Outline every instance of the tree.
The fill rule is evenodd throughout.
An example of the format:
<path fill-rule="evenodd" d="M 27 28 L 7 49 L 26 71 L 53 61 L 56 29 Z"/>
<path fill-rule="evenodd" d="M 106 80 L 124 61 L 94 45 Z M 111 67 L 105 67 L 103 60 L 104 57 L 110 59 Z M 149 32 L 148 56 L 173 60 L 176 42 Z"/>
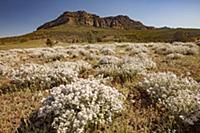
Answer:
<path fill-rule="evenodd" d="M 52 40 L 48 38 L 46 41 L 46 45 L 49 47 L 53 47 L 55 45 L 53 41 Z"/>
<path fill-rule="evenodd" d="M 173 41 L 183 42 L 187 41 L 187 38 L 183 31 L 176 31 L 173 36 Z"/>
<path fill-rule="evenodd" d="M 87 39 L 89 43 L 96 43 L 96 38 L 94 34 L 90 31 L 89 33 L 88 31 L 88 35 Z"/>

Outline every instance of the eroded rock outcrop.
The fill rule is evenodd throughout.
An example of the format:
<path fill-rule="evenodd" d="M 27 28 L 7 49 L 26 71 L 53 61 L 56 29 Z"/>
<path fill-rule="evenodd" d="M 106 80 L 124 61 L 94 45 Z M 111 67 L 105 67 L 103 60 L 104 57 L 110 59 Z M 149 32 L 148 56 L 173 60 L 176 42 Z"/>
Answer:
<path fill-rule="evenodd" d="M 101 17 L 94 14 L 91 14 L 84 11 L 79 11 L 75 12 L 65 12 L 60 16 L 56 19 L 50 22 L 48 22 L 38 28 L 37 30 L 42 29 L 46 29 L 64 24 L 74 25 L 93 26 L 93 27 L 106 28 L 125 29 L 146 29 L 151 28 L 144 25 L 140 22 L 139 21 L 135 21 L 131 19 L 127 16 L 120 15 L 113 17 Z"/>

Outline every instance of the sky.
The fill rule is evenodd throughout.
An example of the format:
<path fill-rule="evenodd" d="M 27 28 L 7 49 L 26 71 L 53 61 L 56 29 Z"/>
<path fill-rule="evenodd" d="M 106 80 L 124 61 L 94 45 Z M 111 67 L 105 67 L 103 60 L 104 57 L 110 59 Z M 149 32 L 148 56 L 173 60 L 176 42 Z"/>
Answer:
<path fill-rule="evenodd" d="M 44 23 L 54 19 L 61 15 L 65 11 L 75 11 L 82 10 L 102 16 L 128 15 L 132 19 L 140 21 L 149 26 L 161 27 L 166 26 L 176 28 L 176 27 L 193 28 L 200 28 L 200 0 L 0 0 L 0 37 L 19 35 L 31 32 L 35 30 L 39 26 Z"/>

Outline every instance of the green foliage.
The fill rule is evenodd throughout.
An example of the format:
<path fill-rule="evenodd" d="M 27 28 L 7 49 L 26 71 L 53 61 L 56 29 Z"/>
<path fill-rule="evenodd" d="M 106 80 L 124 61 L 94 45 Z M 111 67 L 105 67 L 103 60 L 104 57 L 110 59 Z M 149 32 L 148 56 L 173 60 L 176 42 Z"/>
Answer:
<path fill-rule="evenodd" d="M 174 35 L 173 34 L 173 38 L 174 40 L 172 41 L 177 41 L 178 42 L 182 41 L 183 42 L 187 41 L 187 38 L 183 31 L 176 31 Z"/>
<path fill-rule="evenodd" d="M 90 31 L 86 34 L 88 34 L 87 37 L 88 44 L 89 43 L 96 43 L 96 38 L 94 33 Z"/>

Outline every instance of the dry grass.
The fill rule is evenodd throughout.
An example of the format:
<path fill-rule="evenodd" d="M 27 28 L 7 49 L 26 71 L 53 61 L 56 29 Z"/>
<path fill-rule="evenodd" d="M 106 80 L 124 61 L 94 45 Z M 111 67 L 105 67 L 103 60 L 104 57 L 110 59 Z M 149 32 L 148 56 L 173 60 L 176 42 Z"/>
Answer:
<path fill-rule="evenodd" d="M 195 80 L 200 81 L 200 51 L 199 54 L 198 54 L 194 56 L 188 56 L 175 60 L 170 60 L 165 57 L 167 56 L 158 56 L 154 58 L 156 64 L 159 64 L 156 71 L 159 72 L 159 71 L 163 72 L 170 71 L 176 73 L 177 75 L 181 75 L 190 76 L 194 78 Z"/>
<path fill-rule="evenodd" d="M 120 114 L 116 117 L 111 125 L 103 125 L 96 127 L 95 126 L 94 132 L 101 133 L 153 133 L 151 132 L 159 133 L 163 133 L 165 132 L 167 128 L 171 128 L 177 126 L 175 122 L 175 118 L 169 114 L 169 112 L 164 108 L 158 104 L 155 104 L 151 103 L 151 101 L 145 93 L 139 91 L 136 86 L 137 86 L 138 81 L 139 81 L 143 78 L 141 77 L 137 77 L 136 75 L 135 80 L 134 80 L 121 84 L 115 82 L 110 84 L 112 85 L 110 86 L 114 86 L 119 90 L 128 96 L 128 97 L 125 104 L 125 110 Z"/>
<path fill-rule="evenodd" d="M 21 42 L 15 43 L 8 43 L 5 45 L 0 45 L 0 50 L 6 50 L 18 48 L 31 48 L 40 47 L 44 47 L 45 45 L 45 40 L 31 40 L 26 42 L 20 43 Z"/>
<path fill-rule="evenodd" d="M 28 118 L 29 115 L 40 106 L 40 102 L 43 97 L 48 93 L 44 91 L 37 92 L 39 91 L 33 91 L 28 90 L 24 91 L 6 94 L 4 95 L 0 95 L 0 119 L 0 133 L 10 133 L 16 131 L 16 129 L 19 125 L 20 123 L 20 119 L 24 118 Z"/>
<path fill-rule="evenodd" d="M 111 125 L 103 125 L 95 127 L 94 131 L 89 131 L 87 132 L 118 133 L 151 133 L 155 132 L 162 133 L 166 132 L 166 128 L 176 128 L 178 132 L 182 132 L 181 127 L 183 125 L 178 125 L 174 117 L 170 115 L 168 111 L 160 105 L 151 102 L 151 101 L 145 93 L 138 90 L 137 87 L 137 83 L 143 79 L 143 77 L 139 75 L 134 75 L 134 76 L 125 80 L 114 80 L 109 82 L 108 84 L 118 89 L 119 91 L 128 96 L 125 104 L 126 108 L 123 113 L 116 117 Z M 33 91 L 27 89 L 26 91 L 20 91 L 12 93 L 8 93 L 0 96 L 0 133 L 7 133 L 14 132 L 19 125 L 22 118 L 28 119 L 29 115 L 34 111 L 38 109 L 41 105 L 40 100 L 48 94 L 44 91 Z M 157 69 L 153 69 L 150 71 L 160 72 L 164 72 L 169 71 L 173 72 L 178 75 L 188 75 L 192 77 L 200 83 L 200 50 L 199 54 L 191 56 L 187 56 L 173 60 L 169 60 L 166 56 L 153 53 L 151 50 L 149 54 L 157 64 Z M 95 73 L 94 69 L 93 69 L 82 72 L 79 77 L 86 78 Z M 21 46 L 23 47 L 38 47 L 43 46 L 43 42 L 39 42 L 34 44 L 29 45 L 28 43 Z M 128 54 L 123 48 L 117 48 L 117 54 L 119 57 L 123 55 Z M 0 45 L 0 49 L 21 48 L 17 45 L 13 44 L 6 47 Z M 72 61 L 78 60 L 84 58 L 82 57 L 66 58 L 65 60 Z M 98 60 L 93 59 L 87 61 L 94 66 L 98 63 Z M 36 60 L 36 61 L 32 60 L 31 62 L 43 62 Z M 1 76 L 0 81 L 1 83 Z"/>

